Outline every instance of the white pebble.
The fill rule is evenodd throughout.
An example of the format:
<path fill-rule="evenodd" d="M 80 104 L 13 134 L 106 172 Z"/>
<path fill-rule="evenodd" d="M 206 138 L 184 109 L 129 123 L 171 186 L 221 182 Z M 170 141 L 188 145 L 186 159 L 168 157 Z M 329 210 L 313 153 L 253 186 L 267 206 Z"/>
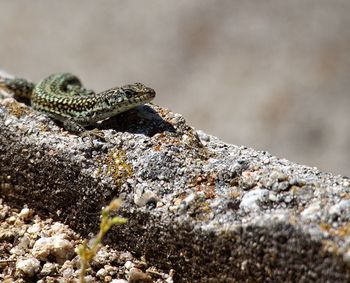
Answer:
<path fill-rule="evenodd" d="M 7 126 L 11 124 L 12 120 L 10 119 L 6 119 L 4 123 L 5 126 Z"/>
<path fill-rule="evenodd" d="M 32 212 L 29 208 L 24 208 L 20 211 L 19 216 L 20 218 L 24 220 L 27 220 L 31 218 L 33 213 Z"/>
<path fill-rule="evenodd" d="M 98 270 L 96 274 L 96 276 L 100 278 L 104 278 L 108 273 L 104 268 L 102 268 Z"/>
<path fill-rule="evenodd" d="M 40 260 L 47 261 L 49 256 L 51 255 L 55 257 L 58 263 L 62 263 L 66 260 L 72 258 L 74 254 L 74 248 L 70 241 L 66 240 L 59 236 L 55 236 L 51 237 L 45 237 L 41 238 L 35 242 L 32 252 L 33 255 Z"/>
<path fill-rule="evenodd" d="M 255 211 L 260 209 L 260 207 L 259 202 L 263 201 L 267 199 L 269 195 L 269 191 L 265 189 L 261 189 L 259 188 L 250 191 L 246 193 L 245 194 L 242 198 L 240 205 L 240 208 L 247 211 Z"/>
<path fill-rule="evenodd" d="M 124 265 L 126 269 L 130 270 L 134 265 L 131 261 L 126 261 Z"/>
<path fill-rule="evenodd" d="M 30 277 L 34 276 L 40 269 L 40 261 L 37 259 L 33 257 L 31 257 L 31 258 L 19 260 L 17 261 L 16 266 L 17 271 L 18 271 Z"/>

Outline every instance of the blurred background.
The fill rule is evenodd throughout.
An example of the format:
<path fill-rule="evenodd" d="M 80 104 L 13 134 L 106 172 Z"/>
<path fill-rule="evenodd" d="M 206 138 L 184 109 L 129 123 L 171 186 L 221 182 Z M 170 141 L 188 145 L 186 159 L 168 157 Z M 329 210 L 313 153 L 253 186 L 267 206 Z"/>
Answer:
<path fill-rule="evenodd" d="M 88 87 L 99 91 L 130 82 L 140 81 L 156 89 L 157 93 L 156 103 L 182 114 L 190 124 L 233 144 L 247 146 L 289 159 L 295 162 L 317 167 L 323 170 L 350 176 L 350 93 L 350 0 L 293 0 L 241 1 L 179 0 L 175 1 L 155 0 L 140 1 L 80 0 L 64 0 L 58 1 L 36 0 L 31 1 L 7 0 L 0 2 L 0 68 L 18 76 L 37 81 L 52 73 L 68 71 L 77 74 Z"/>

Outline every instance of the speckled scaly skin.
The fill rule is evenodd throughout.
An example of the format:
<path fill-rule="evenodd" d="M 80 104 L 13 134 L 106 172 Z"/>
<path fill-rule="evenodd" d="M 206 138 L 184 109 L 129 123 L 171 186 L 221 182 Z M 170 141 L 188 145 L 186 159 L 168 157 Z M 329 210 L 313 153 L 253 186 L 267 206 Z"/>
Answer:
<path fill-rule="evenodd" d="M 0 87 L 4 87 L 13 93 L 15 97 L 30 100 L 31 106 L 35 109 L 55 119 L 63 122 L 67 130 L 79 132 L 83 131 L 82 127 L 95 124 L 95 123 L 150 101 L 155 97 L 155 91 L 152 89 L 140 83 L 135 83 L 109 89 L 100 93 L 95 93 L 94 91 L 83 88 L 79 79 L 73 75 L 66 72 L 61 74 L 53 74 L 41 81 L 36 85 L 23 79 L 3 79 L 0 83 Z"/>

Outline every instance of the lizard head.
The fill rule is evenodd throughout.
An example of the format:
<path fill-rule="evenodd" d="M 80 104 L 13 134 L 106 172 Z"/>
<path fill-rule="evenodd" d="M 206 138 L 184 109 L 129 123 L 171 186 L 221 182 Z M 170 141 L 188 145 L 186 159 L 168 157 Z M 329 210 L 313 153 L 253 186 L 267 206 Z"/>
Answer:
<path fill-rule="evenodd" d="M 122 112 L 142 104 L 150 102 L 154 98 L 156 94 L 154 90 L 146 86 L 141 83 L 136 83 L 125 85 L 119 88 L 111 89 L 105 92 L 107 95 L 104 101 L 106 108 L 117 110 L 118 109 Z"/>
<path fill-rule="evenodd" d="M 103 92 L 99 93 L 97 102 L 94 106 L 96 110 L 91 113 L 93 117 L 96 121 L 113 116 L 114 115 L 128 110 L 138 106 L 150 102 L 154 98 L 156 94 L 154 90 L 140 83 L 134 83 L 115 88 L 110 89 Z"/>
<path fill-rule="evenodd" d="M 156 93 L 153 89 L 148 87 L 141 83 L 136 83 L 132 84 L 124 85 L 120 90 L 126 101 L 127 100 L 131 102 L 131 103 L 135 102 L 136 103 L 139 101 L 143 101 L 140 103 L 146 103 L 150 101 L 154 98 Z"/>

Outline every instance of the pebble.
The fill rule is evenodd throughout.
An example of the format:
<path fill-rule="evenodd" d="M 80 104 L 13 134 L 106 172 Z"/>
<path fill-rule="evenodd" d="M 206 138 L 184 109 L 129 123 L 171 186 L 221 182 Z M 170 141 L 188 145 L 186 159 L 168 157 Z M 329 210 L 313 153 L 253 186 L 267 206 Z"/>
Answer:
<path fill-rule="evenodd" d="M 96 274 L 96 276 L 100 277 L 98 278 L 103 278 L 109 273 L 103 268 L 102 268 L 98 270 Z"/>
<path fill-rule="evenodd" d="M 12 120 L 10 119 L 6 119 L 4 123 L 5 126 L 7 126 L 11 124 Z"/>
<path fill-rule="evenodd" d="M 19 273 L 20 272 L 29 277 L 33 277 L 40 269 L 40 261 L 37 259 L 33 257 L 30 258 L 19 260 L 16 262 L 16 269 Z"/>
<path fill-rule="evenodd" d="M 201 140 L 207 142 L 211 141 L 210 140 L 210 139 L 209 135 L 205 133 L 205 132 L 201 130 L 197 130 L 197 133 L 200 139 Z"/>
<path fill-rule="evenodd" d="M 33 224 L 32 226 L 28 227 L 27 232 L 27 233 L 32 234 L 36 234 L 40 232 L 41 230 L 41 225 L 38 223 Z"/>
<path fill-rule="evenodd" d="M 132 268 L 129 273 L 129 283 L 149 283 L 153 282 L 152 278 L 150 276 L 139 269 L 137 268 Z"/>
<path fill-rule="evenodd" d="M 62 277 L 66 279 L 67 281 L 68 283 L 71 277 L 72 277 L 74 273 L 74 269 L 72 268 L 66 268 L 62 270 Z"/>
<path fill-rule="evenodd" d="M 126 261 L 124 265 L 126 269 L 130 270 L 134 265 L 131 261 Z"/>
<path fill-rule="evenodd" d="M 49 262 L 46 262 L 43 266 L 41 271 L 40 273 L 42 276 L 46 276 L 51 275 L 56 272 L 57 272 L 57 264 Z"/>
<path fill-rule="evenodd" d="M 133 257 L 131 253 L 129 252 L 124 252 L 119 255 L 120 260 L 124 261 L 129 260 L 131 261 Z"/>
<path fill-rule="evenodd" d="M 253 190 L 246 192 L 242 198 L 240 205 L 240 208 L 246 211 L 250 211 L 259 210 L 261 205 L 258 203 L 268 199 L 269 194 L 269 190 L 263 189 L 258 188 Z"/>
<path fill-rule="evenodd" d="M 153 191 L 147 190 L 142 194 L 136 194 L 135 192 L 134 198 L 134 202 L 137 206 L 141 207 L 145 206 L 150 203 L 152 202 L 157 203 L 158 198 L 156 194 Z"/>
<path fill-rule="evenodd" d="M 22 220 L 27 220 L 31 219 L 31 218 L 33 214 L 33 212 L 28 208 L 24 208 L 20 211 L 19 216 Z"/>
<path fill-rule="evenodd" d="M 7 218 L 7 222 L 10 224 L 14 224 L 16 220 L 16 217 L 14 216 L 9 216 L 11 217 Z"/>
<path fill-rule="evenodd" d="M 63 263 L 65 260 L 73 258 L 74 253 L 75 255 L 73 246 L 70 241 L 66 240 L 59 236 L 55 236 L 51 237 L 44 237 L 37 240 L 34 245 L 32 253 L 37 259 L 44 261 L 48 261 L 50 256 L 54 256 L 58 263 Z"/>

